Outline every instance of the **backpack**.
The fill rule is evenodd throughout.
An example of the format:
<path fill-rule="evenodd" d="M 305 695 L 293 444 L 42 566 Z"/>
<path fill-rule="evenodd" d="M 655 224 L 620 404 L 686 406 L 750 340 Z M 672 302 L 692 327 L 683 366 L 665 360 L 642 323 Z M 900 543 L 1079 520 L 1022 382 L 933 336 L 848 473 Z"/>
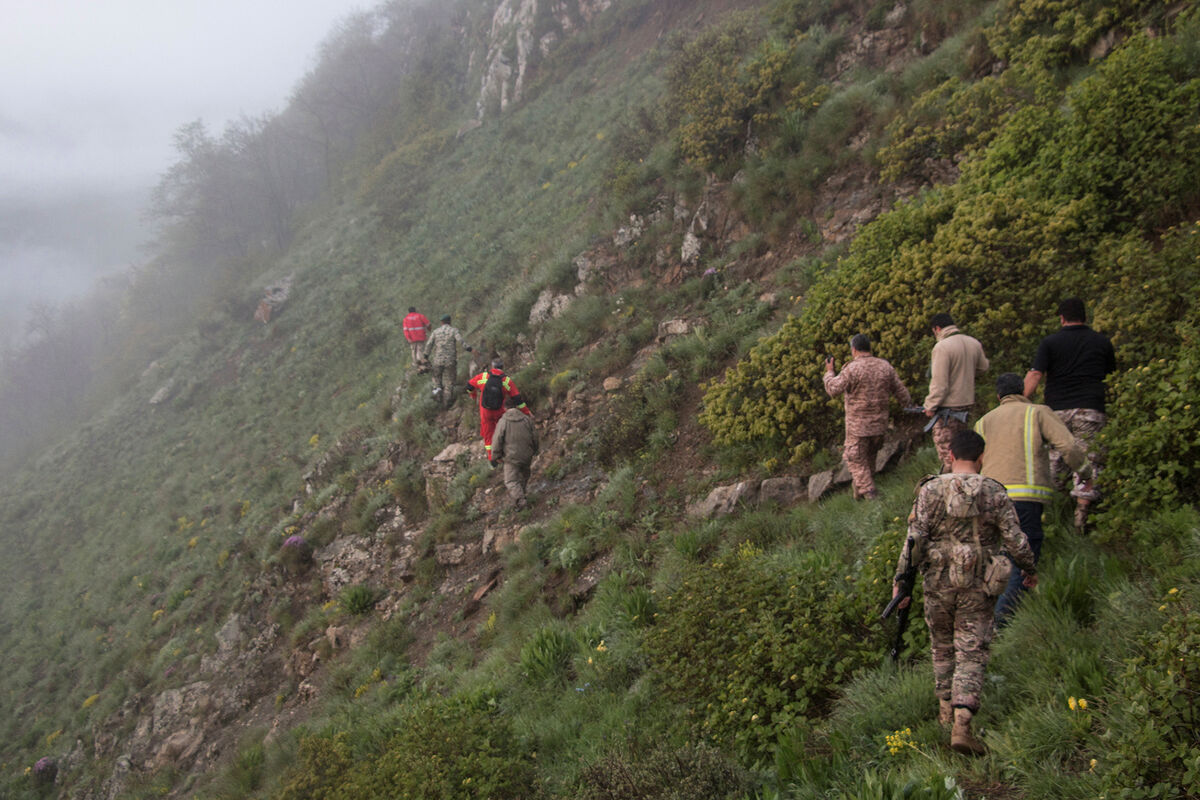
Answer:
<path fill-rule="evenodd" d="M 503 385 L 505 378 L 503 374 L 498 375 L 490 371 L 487 380 L 483 388 L 481 398 L 481 406 L 485 409 L 495 411 L 503 408 L 505 393 Z"/>

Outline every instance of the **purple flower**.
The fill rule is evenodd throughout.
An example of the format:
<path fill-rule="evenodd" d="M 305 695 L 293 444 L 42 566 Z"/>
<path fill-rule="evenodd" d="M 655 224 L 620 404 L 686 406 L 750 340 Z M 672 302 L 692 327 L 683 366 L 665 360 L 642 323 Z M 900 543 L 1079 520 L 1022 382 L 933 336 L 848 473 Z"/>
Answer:
<path fill-rule="evenodd" d="M 707 277 L 708 276 L 716 276 L 718 273 L 718 269 L 710 267 L 704 271 L 703 276 Z"/>
<path fill-rule="evenodd" d="M 286 539 L 283 544 L 283 547 L 288 548 L 305 548 L 307 544 L 304 538 L 297 534 L 293 534 Z"/>
<path fill-rule="evenodd" d="M 33 768 L 33 777 L 36 782 L 43 785 L 53 783 L 57 775 L 57 764 L 51 757 L 43 757 L 36 762 Z"/>

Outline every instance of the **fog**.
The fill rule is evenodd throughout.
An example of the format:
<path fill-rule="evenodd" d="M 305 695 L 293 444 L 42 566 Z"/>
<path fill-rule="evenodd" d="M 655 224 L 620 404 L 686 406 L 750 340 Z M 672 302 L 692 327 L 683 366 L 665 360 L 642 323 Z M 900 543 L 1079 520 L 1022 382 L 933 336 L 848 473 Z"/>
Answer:
<path fill-rule="evenodd" d="M 182 125 L 200 118 L 217 134 L 233 119 L 279 109 L 312 62 L 317 47 L 338 21 L 361 6 L 344 0 L 113 0 L 4 0 L 5 25 L 0 27 L 0 345 L 20 338 L 31 303 L 60 304 L 83 293 L 97 277 L 135 264 L 150 232 L 139 223 L 151 188 L 173 161 L 172 134 Z"/>

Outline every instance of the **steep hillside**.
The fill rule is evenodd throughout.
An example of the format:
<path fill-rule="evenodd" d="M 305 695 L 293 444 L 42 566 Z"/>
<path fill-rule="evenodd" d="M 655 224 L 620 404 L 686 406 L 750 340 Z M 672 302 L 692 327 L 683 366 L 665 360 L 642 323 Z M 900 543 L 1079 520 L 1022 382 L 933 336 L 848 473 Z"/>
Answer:
<path fill-rule="evenodd" d="M 449 5 L 387 3 L 336 30 L 285 112 L 214 140 L 200 126 L 180 130 L 180 161 L 160 186 L 164 231 L 157 258 L 136 276 L 92 354 L 100 367 L 52 416 L 28 394 L 6 420 L 65 431 L 5 477 L 2 520 L 3 790 L 10 797 L 999 797 L 1192 796 L 1193 696 L 1197 533 L 1195 371 L 1200 61 L 1194 4 L 767 2 L 473 0 Z M 986 342 L 998 367 L 1019 369 L 1051 322 L 1057 296 L 1083 292 L 1122 350 L 1109 433 L 1109 503 L 1089 537 L 1070 531 L 1064 503 L 1053 507 L 1042 586 L 998 642 L 983 722 L 992 756 L 970 763 L 940 746 L 922 625 L 906 634 L 903 666 L 883 665 L 886 632 L 878 619 L 916 479 L 933 462 L 914 427 L 896 424 L 880 504 L 855 504 L 840 491 L 837 407 L 819 393 L 821 354 L 842 355 L 848 335 L 866 329 L 913 387 L 922 387 L 928 314 L 949 308 Z M 408 305 L 453 318 L 475 350 L 460 361 L 460 380 L 497 354 L 531 403 L 543 438 L 528 510 L 511 510 L 478 442 L 478 413 L 466 399 L 441 412 L 408 362 L 398 325 Z"/>

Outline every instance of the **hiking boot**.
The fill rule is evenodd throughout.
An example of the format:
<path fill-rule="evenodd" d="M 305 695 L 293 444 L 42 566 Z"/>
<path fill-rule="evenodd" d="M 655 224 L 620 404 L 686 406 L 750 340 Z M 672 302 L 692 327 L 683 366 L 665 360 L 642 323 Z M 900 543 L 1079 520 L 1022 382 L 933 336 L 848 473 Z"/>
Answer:
<path fill-rule="evenodd" d="M 939 699 L 939 706 L 938 721 L 941 726 L 948 728 L 954 723 L 954 712 L 949 700 Z"/>
<path fill-rule="evenodd" d="M 971 729 L 971 721 L 974 713 L 968 708 L 953 708 L 953 727 L 951 733 L 951 749 L 961 754 L 979 756 L 985 753 L 986 749 L 982 743 L 973 736 Z"/>

